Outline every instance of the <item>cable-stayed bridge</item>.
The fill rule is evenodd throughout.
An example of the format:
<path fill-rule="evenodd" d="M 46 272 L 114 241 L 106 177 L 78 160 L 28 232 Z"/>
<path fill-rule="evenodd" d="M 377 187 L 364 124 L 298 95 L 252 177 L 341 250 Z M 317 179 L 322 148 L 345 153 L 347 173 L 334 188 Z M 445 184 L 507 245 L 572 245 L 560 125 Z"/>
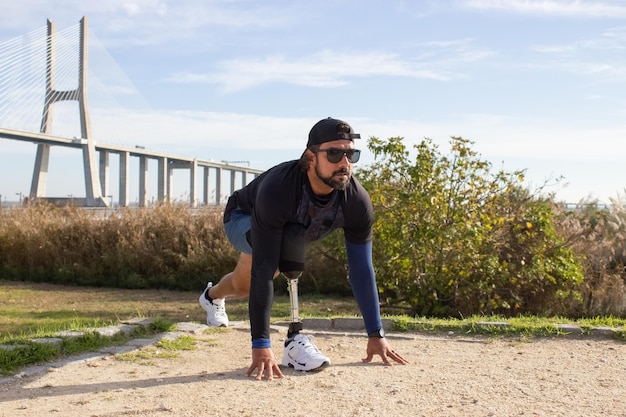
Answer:
<path fill-rule="evenodd" d="M 187 193 L 191 207 L 200 204 L 219 204 L 240 185 L 244 185 L 263 171 L 230 163 L 223 163 L 148 150 L 143 146 L 122 146 L 105 144 L 106 137 L 93 138 L 90 118 L 88 96 L 88 34 L 87 17 L 83 17 L 78 25 L 57 32 L 54 22 L 48 21 L 47 26 L 20 37 L 0 43 L 0 139 L 33 142 L 34 165 L 29 197 L 31 201 L 44 200 L 59 204 L 71 203 L 88 207 L 106 207 L 112 204 L 114 196 L 109 194 L 111 155 L 117 156 L 119 162 L 117 203 L 121 206 L 131 206 L 130 196 L 131 158 L 138 158 L 138 197 L 136 203 L 140 206 L 148 206 L 149 161 L 157 161 L 157 200 L 165 202 L 172 201 L 174 194 L 174 170 L 182 170 L 189 173 L 188 189 L 178 195 Z M 85 191 L 85 197 L 47 196 L 47 184 L 49 163 L 54 147 L 72 148 L 82 156 Z"/>

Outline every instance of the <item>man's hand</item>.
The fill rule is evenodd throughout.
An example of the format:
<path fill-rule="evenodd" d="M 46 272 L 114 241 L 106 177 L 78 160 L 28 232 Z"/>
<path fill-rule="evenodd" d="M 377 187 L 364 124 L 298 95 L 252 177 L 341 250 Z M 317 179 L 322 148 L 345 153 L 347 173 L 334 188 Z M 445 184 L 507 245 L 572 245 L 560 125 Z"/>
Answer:
<path fill-rule="evenodd" d="M 371 362 L 374 355 L 379 355 L 382 359 L 384 365 L 389 366 L 393 365 L 390 359 L 399 364 L 405 365 L 409 363 L 408 361 L 404 359 L 401 355 L 392 349 L 385 338 L 370 337 L 372 338 L 368 338 L 367 353 L 367 357 L 361 360 L 364 362 Z"/>
<path fill-rule="evenodd" d="M 247 372 L 246 376 L 251 376 L 256 369 L 257 373 L 255 377 L 256 380 L 261 380 L 265 372 L 268 381 L 273 380 L 273 377 L 283 378 L 284 376 L 281 371 L 271 348 L 252 348 L 252 363 Z"/>

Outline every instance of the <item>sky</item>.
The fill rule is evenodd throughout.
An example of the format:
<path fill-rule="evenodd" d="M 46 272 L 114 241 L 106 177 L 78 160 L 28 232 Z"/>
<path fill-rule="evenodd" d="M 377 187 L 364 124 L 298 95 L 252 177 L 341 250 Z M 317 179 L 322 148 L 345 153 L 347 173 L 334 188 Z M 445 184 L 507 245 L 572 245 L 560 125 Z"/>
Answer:
<path fill-rule="evenodd" d="M 595 200 L 607 204 L 622 198 L 626 187 L 625 147 L 626 121 L 626 0 L 322 0 L 314 1 L 241 0 L 110 0 L 97 2 L 81 0 L 3 0 L 0 44 L 45 27 L 47 18 L 54 22 L 58 31 L 77 25 L 84 15 L 89 19 L 89 103 L 93 136 L 97 142 L 133 146 L 217 161 L 244 161 L 252 167 L 266 169 L 285 160 L 297 159 L 305 148 L 308 132 L 316 121 L 331 116 L 347 121 L 363 139 L 356 144 L 364 153 L 357 167 L 375 161 L 367 149 L 367 138 L 403 137 L 408 147 L 428 137 L 447 154 L 450 136 L 461 136 L 474 142 L 473 148 L 496 169 L 525 170 L 528 189 L 554 193 L 559 201 L 570 203 Z M 0 138 L 0 193 L 3 202 L 29 192 L 36 145 Z M 47 196 L 84 195 L 81 153 L 55 146 L 51 153 Z M 114 179 L 110 193 L 117 193 Z"/>

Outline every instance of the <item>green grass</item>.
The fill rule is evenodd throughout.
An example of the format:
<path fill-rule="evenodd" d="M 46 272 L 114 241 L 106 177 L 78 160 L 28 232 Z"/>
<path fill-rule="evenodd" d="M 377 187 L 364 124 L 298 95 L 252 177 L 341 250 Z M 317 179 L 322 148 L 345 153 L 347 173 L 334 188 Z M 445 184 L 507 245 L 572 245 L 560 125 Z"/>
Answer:
<path fill-rule="evenodd" d="M 71 321 L 75 326 L 63 326 L 65 330 L 81 331 L 83 334 L 77 337 L 56 335 L 56 330 L 51 328 L 41 329 L 31 334 L 22 334 L 18 336 L 6 337 L 2 344 L 8 348 L 0 349 L 0 376 L 14 373 L 25 366 L 43 363 L 60 358 L 87 352 L 94 352 L 104 347 L 125 345 L 132 338 L 145 337 L 170 330 L 173 326 L 172 324 L 160 319 L 155 321 L 147 327 L 137 326 L 130 334 L 118 333 L 113 336 L 103 336 L 92 330 L 92 327 L 76 326 L 77 321 Z M 174 350 L 178 345 L 183 350 L 182 342 L 172 341 L 169 350 Z M 36 342 L 35 339 L 42 340 L 49 339 L 49 343 Z"/>
<path fill-rule="evenodd" d="M 161 350 L 154 346 L 150 346 L 134 351 L 116 355 L 116 360 L 147 365 L 151 364 L 153 359 L 175 359 L 180 356 L 177 352 L 170 350 Z"/>
<path fill-rule="evenodd" d="M 581 328 L 582 335 L 589 334 L 593 327 L 609 327 L 615 329 L 615 339 L 626 340 L 626 319 L 617 319 L 612 317 L 588 319 L 570 319 L 563 317 L 546 317 L 528 316 L 514 317 L 492 316 L 472 316 L 462 319 L 448 318 L 444 319 L 423 317 L 419 318 L 397 317 L 393 318 L 394 330 L 398 331 L 413 332 L 453 332 L 459 334 L 465 334 L 499 336 L 518 336 L 525 339 L 536 337 L 563 336 L 567 333 L 556 325 L 563 324 L 575 325 Z"/>
<path fill-rule="evenodd" d="M 156 346 L 167 350 L 195 350 L 196 346 L 195 337 L 185 335 L 172 340 L 167 339 L 159 341 Z"/>
<path fill-rule="evenodd" d="M 100 349 L 104 346 L 125 344 L 129 339 L 169 331 L 174 323 L 183 321 L 204 322 L 206 313 L 197 306 L 198 293 L 156 290 L 132 290 L 74 287 L 45 284 L 0 281 L 0 344 L 14 346 L 14 350 L 0 349 L 0 374 L 11 374 L 28 365 L 47 362 L 64 356 Z M 453 332 L 457 334 L 519 337 L 522 341 L 534 337 L 558 336 L 562 334 L 555 324 L 572 324 L 580 326 L 588 334 L 593 327 L 609 327 L 619 329 L 615 334 L 618 339 L 626 340 L 626 318 L 598 317 L 573 320 L 562 317 L 522 317 L 508 318 L 497 316 L 474 316 L 462 319 L 417 317 L 393 314 L 397 311 L 383 309 L 383 315 L 394 322 L 394 332 Z M 353 298 L 301 295 L 299 299 L 301 317 L 356 317 L 359 313 Z M 136 317 L 148 317 L 155 320 L 148 328 L 138 327 L 134 334 L 103 337 L 88 329 L 111 325 Z M 272 319 L 276 321 L 287 321 L 290 316 L 289 296 L 276 296 L 272 311 Z M 247 320 L 248 310 L 246 299 L 227 300 L 230 320 Z M 59 345 L 33 343 L 30 339 L 52 337 L 59 331 L 85 331 L 84 337 L 72 338 L 64 337 Z M 162 341 L 159 351 L 168 350 L 174 351 L 194 348 L 193 339 L 180 338 L 174 341 Z M 507 322 L 509 326 L 500 326 L 499 322 Z"/>

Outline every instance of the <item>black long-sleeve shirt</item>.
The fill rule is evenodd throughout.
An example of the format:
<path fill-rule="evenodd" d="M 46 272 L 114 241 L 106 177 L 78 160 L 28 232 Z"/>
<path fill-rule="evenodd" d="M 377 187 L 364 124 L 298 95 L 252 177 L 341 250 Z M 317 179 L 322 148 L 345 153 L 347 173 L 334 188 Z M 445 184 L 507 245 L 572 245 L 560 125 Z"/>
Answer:
<path fill-rule="evenodd" d="M 298 161 L 289 161 L 276 166 L 265 172 L 230 197 L 224 215 L 224 221 L 229 220 L 231 211 L 237 208 L 251 215 L 251 243 L 253 254 L 249 305 L 252 339 L 269 339 L 270 312 L 273 299 L 273 278 L 279 264 L 284 226 L 288 223 L 299 223 L 305 227 L 305 241 L 318 240 L 336 228 L 343 228 L 347 246 L 350 281 L 368 332 L 381 328 L 377 289 L 371 256 L 373 209 L 369 195 L 357 180 L 353 178 L 344 190 L 335 190 L 328 196 L 319 197 L 313 193 L 306 173 L 301 170 Z"/>

